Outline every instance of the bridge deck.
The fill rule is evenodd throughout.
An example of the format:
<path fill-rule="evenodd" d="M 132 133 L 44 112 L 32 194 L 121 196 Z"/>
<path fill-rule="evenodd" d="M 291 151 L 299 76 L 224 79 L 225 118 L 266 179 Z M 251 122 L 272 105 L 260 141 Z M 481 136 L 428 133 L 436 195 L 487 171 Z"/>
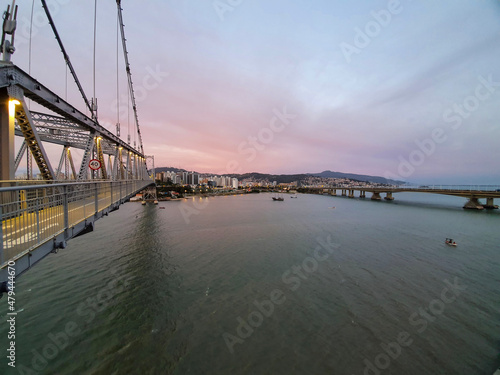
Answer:
<path fill-rule="evenodd" d="M 376 193 L 389 193 L 412 192 L 426 193 L 457 196 L 468 198 L 500 198 L 500 186 L 482 186 L 474 187 L 476 186 L 466 187 L 444 187 L 442 186 L 422 188 L 418 187 L 361 187 L 357 186 L 355 187 L 335 187 L 323 188 L 323 190 L 333 190 L 360 191 Z"/>
<path fill-rule="evenodd" d="M 127 199 L 154 182 L 150 180 L 132 180 L 128 181 L 110 181 L 67 183 L 29 186 L 17 186 L 0 188 L 0 216 L 2 224 L 0 228 L 0 282 L 7 278 L 6 271 L 9 264 L 15 264 L 16 274 L 20 274 L 51 252 L 66 246 L 66 241 L 86 230 L 92 229 L 94 221 L 114 210 Z"/>
<path fill-rule="evenodd" d="M 472 197 L 481 198 L 500 198 L 500 191 L 490 190 L 481 190 L 453 189 L 431 188 L 365 188 L 357 188 L 349 190 L 355 190 L 371 192 L 385 193 L 389 192 L 393 193 L 406 192 L 415 192 L 436 194 L 458 196 L 468 198 Z"/>

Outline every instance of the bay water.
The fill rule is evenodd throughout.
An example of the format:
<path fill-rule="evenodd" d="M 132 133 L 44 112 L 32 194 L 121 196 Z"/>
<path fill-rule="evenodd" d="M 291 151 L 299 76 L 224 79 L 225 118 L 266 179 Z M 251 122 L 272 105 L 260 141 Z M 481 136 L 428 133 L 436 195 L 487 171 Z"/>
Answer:
<path fill-rule="evenodd" d="M 286 195 L 283 202 L 273 202 L 269 193 L 187 199 L 159 203 L 166 208 L 129 202 L 96 223 L 95 231 L 69 241 L 67 248 L 49 256 L 16 280 L 16 368 L 7 365 L 8 332 L 6 296 L 0 300 L 1 374 L 337 374 L 341 375 L 418 374 L 491 375 L 500 363 L 500 213 L 496 210 L 479 212 L 463 210 L 464 198 L 412 193 L 396 193 L 394 202 L 299 194 L 295 200 Z M 443 243 L 447 236 L 459 244 L 454 248 Z"/>

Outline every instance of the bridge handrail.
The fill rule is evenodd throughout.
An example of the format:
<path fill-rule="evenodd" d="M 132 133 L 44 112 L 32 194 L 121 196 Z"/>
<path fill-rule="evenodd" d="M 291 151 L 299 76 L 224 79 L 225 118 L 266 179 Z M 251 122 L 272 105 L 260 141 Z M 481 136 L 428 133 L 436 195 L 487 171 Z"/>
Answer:
<path fill-rule="evenodd" d="M 48 180 L 46 184 L 32 185 L 20 185 L 4 187 L 0 187 L 0 192 L 9 192 L 19 190 L 31 190 L 48 188 L 69 186 L 78 185 L 100 184 L 111 183 L 109 182 L 116 183 L 123 182 L 121 183 L 140 182 L 144 182 L 151 181 L 151 185 L 155 182 L 150 179 L 140 180 L 116 180 L 114 181 L 101 179 L 103 180 L 82 181 L 82 180 L 71 182 L 66 182 L 62 183 L 60 182 L 52 183 Z M 4 183 L 12 182 L 10 181 L 0 181 L 0 185 Z M 37 182 L 44 182 L 41 180 Z"/>
<path fill-rule="evenodd" d="M 151 180 L 141 180 L 97 181 L 93 180 L 75 183 L 59 183 L 43 185 L 15 186 L 0 188 L 0 276 L 4 276 L 7 264 L 11 260 L 16 262 L 16 273 L 22 272 L 62 243 L 76 235 L 88 225 L 120 205 L 139 191 L 155 183 Z"/>
<path fill-rule="evenodd" d="M 473 191 L 499 191 L 500 187 L 499 185 L 418 185 L 420 186 L 399 185 L 392 188 L 409 190 L 413 189 L 424 190 L 452 190 Z"/>

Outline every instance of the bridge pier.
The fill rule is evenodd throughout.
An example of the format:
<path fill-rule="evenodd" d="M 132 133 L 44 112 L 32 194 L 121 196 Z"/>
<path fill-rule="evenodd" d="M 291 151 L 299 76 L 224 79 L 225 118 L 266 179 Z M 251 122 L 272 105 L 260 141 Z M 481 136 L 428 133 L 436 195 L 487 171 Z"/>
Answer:
<path fill-rule="evenodd" d="M 482 206 L 486 209 L 498 209 L 499 207 L 499 206 L 494 204 L 494 198 L 486 198 L 486 204 Z"/>
<path fill-rule="evenodd" d="M 332 189 L 331 194 L 332 196 L 336 196 L 337 194 L 336 193 L 336 189 Z"/>
<path fill-rule="evenodd" d="M 346 189 L 342 189 L 342 194 L 340 195 L 344 196 L 348 195 L 346 193 Z"/>
<path fill-rule="evenodd" d="M 350 188 L 349 192 L 349 196 L 347 197 L 352 198 L 356 197 L 354 195 L 354 190 L 351 190 Z"/>
<path fill-rule="evenodd" d="M 363 198 L 367 197 L 366 196 L 365 193 L 366 195 L 366 192 L 362 190 L 360 192 L 360 196 L 358 197 Z"/>
<path fill-rule="evenodd" d="M 390 200 L 390 201 L 394 200 L 394 197 L 392 196 L 392 192 L 387 192 L 386 195 L 387 196 L 383 198 L 386 200 Z"/>
<path fill-rule="evenodd" d="M 382 199 L 379 192 L 373 192 L 371 198 L 371 200 L 375 200 L 380 201 Z"/>
<path fill-rule="evenodd" d="M 483 205 L 479 202 L 478 198 L 474 197 L 471 197 L 467 203 L 462 207 L 465 209 L 471 209 L 482 210 L 484 209 Z"/>

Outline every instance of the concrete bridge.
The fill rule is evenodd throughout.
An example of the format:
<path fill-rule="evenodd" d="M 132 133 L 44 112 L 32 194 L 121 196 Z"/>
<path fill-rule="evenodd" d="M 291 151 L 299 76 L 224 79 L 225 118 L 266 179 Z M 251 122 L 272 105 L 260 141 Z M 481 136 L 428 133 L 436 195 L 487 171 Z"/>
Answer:
<path fill-rule="evenodd" d="M 461 186 L 440 185 L 438 186 L 419 186 L 421 187 L 407 186 L 377 187 L 356 187 L 358 186 L 346 187 L 314 188 L 309 188 L 309 190 L 326 193 L 333 196 L 338 196 L 337 191 L 342 196 L 346 196 L 350 198 L 354 198 L 357 191 L 359 198 L 365 198 L 367 192 L 371 194 L 370 200 L 394 200 L 393 193 L 412 192 L 446 195 L 463 197 L 469 199 L 462 208 L 479 210 L 486 209 L 498 209 L 498 205 L 494 205 L 494 198 L 500 198 L 500 186 L 483 185 Z M 479 200 L 484 199 L 484 203 Z M 380 196 L 385 193 L 384 197 Z"/>

